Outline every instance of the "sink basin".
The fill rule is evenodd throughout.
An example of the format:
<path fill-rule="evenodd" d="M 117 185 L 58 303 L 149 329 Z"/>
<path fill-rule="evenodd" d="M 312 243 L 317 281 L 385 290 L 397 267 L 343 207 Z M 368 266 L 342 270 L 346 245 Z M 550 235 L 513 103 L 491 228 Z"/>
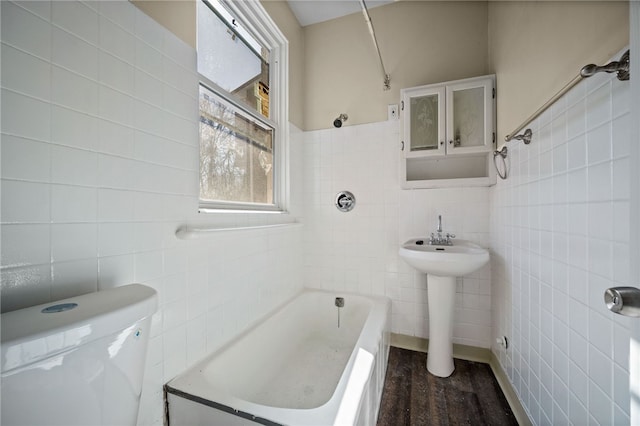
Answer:
<path fill-rule="evenodd" d="M 453 372 L 455 367 L 453 359 L 453 320 L 456 284 L 456 277 L 469 274 L 479 269 L 489 261 L 489 254 L 487 250 L 475 244 L 465 240 L 454 240 L 452 246 L 428 245 L 428 238 L 416 238 L 405 242 L 399 250 L 399 255 L 410 265 L 420 271 L 427 274 L 427 288 L 429 323 L 429 339 L 427 361 L 427 370 L 432 374 L 439 377 L 449 377 Z"/>
<path fill-rule="evenodd" d="M 411 266 L 424 273 L 440 276 L 463 276 L 471 273 L 479 269 L 489 261 L 489 254 L 487 250 L 469 241 L 456 239 L 451 246 L 428 245 L 428 238 L 415 238 L 404 243 L 399 250 L 399 255 Z"/>

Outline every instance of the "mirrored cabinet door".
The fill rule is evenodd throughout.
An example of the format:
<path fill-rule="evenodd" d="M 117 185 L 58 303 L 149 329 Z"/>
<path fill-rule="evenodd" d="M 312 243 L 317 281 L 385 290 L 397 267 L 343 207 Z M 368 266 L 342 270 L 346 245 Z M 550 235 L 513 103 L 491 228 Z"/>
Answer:
<path fill-rule="evenodd" d="M 484 78 L 482 79 L 472 79 L 447 85 L 447 139 L 449 153 L 460 152 L 480 152 L 491 148 L 493 144 L 493 78 Z"/>
<path fill-rule="evenodd" d="M 479 77 L 409 88 L 401 90 L 402 105 L 401 118 L 403 122 L 403 141 L 404 156 L 408 158 L 457 154 L 472 154 L 492 151 L 495 137 L 494 112 L 494 98 L 495 76 L 483 76 Z"/>
<path fill-rule="evenodd" d="M 443 118 L 443 112 L 444 91 L 440 89 L 431 91 L 434 93 L 424 93 L 410 98 L 409 113 L 410 111 L 410 151 L 438 150 L 444 142 L 443 127 L 441 124 L 441 118 Z"/>
<path fill-rule="evenodd" d="M 405 93 L 403 97 L 403 101 L 405 112 L 409 119 L 405 121 L 405 130 L 407 150 L 406 155 L 410 156 L 414 155 L 445 154 L 445 97 L 446 93 L 443 87 L 436 88 L 418 90 L 412 93 Z"/>

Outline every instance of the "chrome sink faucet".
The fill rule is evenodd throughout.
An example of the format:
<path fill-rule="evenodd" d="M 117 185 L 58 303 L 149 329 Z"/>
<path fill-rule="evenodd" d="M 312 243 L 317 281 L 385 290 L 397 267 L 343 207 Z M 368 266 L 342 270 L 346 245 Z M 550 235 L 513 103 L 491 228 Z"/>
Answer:
<path fill-rule="evenodd" d="M 429 245 L 446 245 L 450 246 L 453 245 L 452 238 L 456 238 L 454 234 L 446 233 L 446 235 L 442 235 L 443 231 L 442 224 L 442 216 L 438 215 L 437 235 L 434 235 L 434 233 L 431 233 L 430 238 L 428 242 Z"/>

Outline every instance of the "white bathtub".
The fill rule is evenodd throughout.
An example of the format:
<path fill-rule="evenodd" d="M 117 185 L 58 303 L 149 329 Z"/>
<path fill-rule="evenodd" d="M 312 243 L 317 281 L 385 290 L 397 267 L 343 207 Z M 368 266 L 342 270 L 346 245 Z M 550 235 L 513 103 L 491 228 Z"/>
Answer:
<path fill-rule="evenodd" d="M 168 405 L 168 425 L 242 425 L 254 423 L 296 425 L 367 425 L 375 424 L 379 408 L 389 352 L 390 301 L 386 298 L 370 297 L 312 290 L 306 290 L 228 345 L 169 382 L 165 387 Z M 340 327 L 338 328 L 338 309 L 335 305 L 335 297 L 344 297 L 345 305 L 340 311 Z"/>

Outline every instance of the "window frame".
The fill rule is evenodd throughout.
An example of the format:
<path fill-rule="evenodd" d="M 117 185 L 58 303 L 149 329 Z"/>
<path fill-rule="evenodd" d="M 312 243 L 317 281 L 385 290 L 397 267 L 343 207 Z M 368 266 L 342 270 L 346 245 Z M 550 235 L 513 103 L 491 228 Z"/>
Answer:
<path fill-rule="evenodd" d="M 245 0 L 237 2 L 230 0 L 218 0 L 241 24 L 255 39 L 270 51 L 269 66 L 269 99 L 270 117 L 267 118 L 240 103 L 229 93 L 198 72 L 199 84 L 253 118 L 264 123 L 273 129 L 273 204 L 204 200 L 200 198 L 200 178 L 198 182 L 199 213 L 218 212 L 241 212 L 288 213 L 289 201 L 289 154 L 288 101 L 289 97 L 288 78 L 288 41 L 258 0 Z M 198 115 L 200 118 L 200 110 L 198 106 Z"/>

